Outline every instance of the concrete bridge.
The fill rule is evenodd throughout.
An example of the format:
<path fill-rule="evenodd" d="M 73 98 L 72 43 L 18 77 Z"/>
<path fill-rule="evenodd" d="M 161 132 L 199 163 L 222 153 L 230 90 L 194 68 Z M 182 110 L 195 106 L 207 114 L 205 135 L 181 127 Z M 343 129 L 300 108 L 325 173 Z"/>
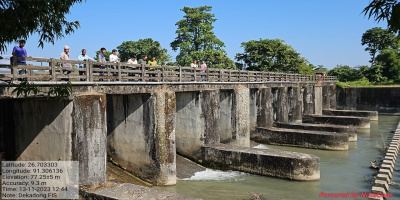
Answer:
<path fill-rule="evenodd" d="M 272 133 L 262 133 L 275 122 L 286 123 L 303 121 L 303 116 L 311 116 L 315 118 L 322 114 L 324 109 L 336 109 L 335 77 L 320 77 L 296 74 L 254 72 L 241 70 L 207 69 L 203 78 L 199 68 L 160 66 L 129 65 L 125 63 L 105 63 L 113 67 L 102 69 L 94 67 L 103 63 L 93 63 L 89 61 L 67 61 L 76 64 L 83 64 L 84 68 L 74 68 L 86 74 L 73 73 L 65 76 L 57 65 L 66 61 L 51 59 L 32 58 L 33 61 L 49 62 L 49 66 L 28 65 L 24 66 L 10 65 L 12 71 L 2 70 L 1 79 L 5 81 L 13 79 L 26 78 L 39 87 L 41 91 L 36 97 L 16 98 L 11 92 L 13 88 L 18 87 L 18 82 L 14 82 L 10 85 L 6 83 L 0 85 L 0 104 L 1 110 L 0 131 L 1 142 L 0 151 L 5 152 L 5 160 L 68 160 L 80 161 L 80 184 L 85 185 L 99 184 L 107 180 L 106 163 L 108 158 L 145 180 L 157 185 L 172 185 L 176 183 L 176 157 L 177 153 L 209 167 L 238 170 L 251 173 L 296 180 L 315 180 L 320 178 L 318 157 L 307 154 L 250 148 L 250 139 L 278 143 L 283 142 L 282 138 L 268 139 L 273 138 Z M 286 132 L 287 145 L 314 148 L 345 150 L 349 138 L 347 133 L 340 136 L 326 133 L 317 136 L 323 139 L 317 141 L 313 138 L 319 133 L 311 131 L 292 133 Z M 73 84 L 72 94 L 68 100 L 61 100 L 43 97 L 52 85 L 62 84 L 59 80 L 69 78 Z M 28 75 L 21 75 L 16 72 L 19 68 L 28 70 Z M 104 72 L 109 75 L 100 76 L 100 72 Z"/>

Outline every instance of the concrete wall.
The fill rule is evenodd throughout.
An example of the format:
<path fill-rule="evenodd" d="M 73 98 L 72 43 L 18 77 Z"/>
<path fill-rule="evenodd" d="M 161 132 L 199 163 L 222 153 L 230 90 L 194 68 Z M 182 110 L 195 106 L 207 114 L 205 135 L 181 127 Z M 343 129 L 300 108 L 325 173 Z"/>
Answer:
<path fill-rule="evenodd" d="M 67 101 L 51 100 L 43 98 L 14 99 L 0 100 L 1 107 L 5 109 L 1 112 L 2 117 L 1 124 L 6 143 L 5 148 L 6 160 L 31 161 L 31 160 L 44 161 L 79 161 L 80 178 L 80 185 L 86 185 L 99 184 L 104 182 L 107 178 L 106 169 L 106 109 L 106 99 L 104 94 L 85 94 L 74 97 L 73 101 Z"/>
<path fill-rule="evenodd" d="M 233 101 L 232 124 L 233 131 L 232 136 L 233 141 L 231 143 L 232 145 L 246 147 L 250 147 L 250 99 L 249 95 L 250 93 L 249 89 L 239 84 L 234 91 Z"/>
<path fill-rule="evenodd" d="M 303 111 L 303 115 L 313 114 L 314 112 L 314 87 L 312 85 L 308 85 L 303 88 L 304 89 L 303 96 L 303 104 L 304 108 Z"/>
<path fill-rule="evenodd" d="M 233 97 L 233 92 L 231 91 L 220 91 L 220 139 L 222 143 L 228 143 L 232 141 L 232 134 L 233 130 L 232 125 L 232 113 L 233 105 L 232 107 Z"/>
<path fill-rule="evenodd" d="M 176 172 L 175 159 L 176 155 L 175 148 L 175 96 L 174 92 L 162 91 L 151 94 L 135 95 L 108 95 L 107 113 L 109 113 L 107 121 L 109 129 L 108 134 L 108 153 L 111 158 L 119 164 L 138 175 L 141 178 L 157 185 L 171 185 L 176 184 Z"/>
<path fill-rule="evenodd" d="M 322 115 L 323 101 L 323 87 L 321 86 L 316 86 L 318 85 L 314 86 L 314 114 L 318 115 Z"/>
<path fill-rule="evenodd" d="M 400 113 L 400 87 L 385 87 L 363 88 L 346 88 L 336 87 L 336 91 L 337 109 L 346 110 L 366 110 L 377 111 L 380 113 Z"/>

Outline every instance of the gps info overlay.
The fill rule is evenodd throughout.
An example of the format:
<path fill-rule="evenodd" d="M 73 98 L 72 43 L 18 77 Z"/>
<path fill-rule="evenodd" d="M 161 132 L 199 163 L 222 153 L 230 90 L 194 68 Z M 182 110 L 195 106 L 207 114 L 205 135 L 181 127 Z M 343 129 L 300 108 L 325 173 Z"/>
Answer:
<path fill-rule="evenodd" d="M 78 161 L 2 161 L 1 190 L 2 192 L 1 199 L 79 199 L 79 170 Z"/>

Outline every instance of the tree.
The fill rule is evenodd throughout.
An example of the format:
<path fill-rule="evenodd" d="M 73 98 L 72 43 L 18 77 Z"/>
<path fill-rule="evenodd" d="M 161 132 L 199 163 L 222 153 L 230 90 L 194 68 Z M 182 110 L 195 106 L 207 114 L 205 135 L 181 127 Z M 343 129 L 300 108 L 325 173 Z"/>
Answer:
<path fill-rule="evenodd" d="M 393 31 L 395 33 L 399 33 L 400 31 L 400 4 L 399 0 L 372 0 L 368 6 L 364 8 L 363 12 L 365 16 L 368 16 L 369 20 L 372 16 L 377 22 L 383 21 L 387 21 L 389 31 Z"/>
<path fill-rule="evenodd" d="M 221 68 L 234 67 L 234 62 L 226 56 L 226 51 L 222 49 L 225 47 L 223 42 L 217 38 L 212 30 L 215 27 L 211 24 L 216 21 L 214 14 L 210 13 L 212 6 L 202 6 L 193 8 L 189 7 L 184 7 L 181 11 L 185 12 L 184 18 L 176 23 L 177 28 L 176 32 L 177 36 L 174 41 L 170 45 L 175 52 L 179 50 L 179 54 L 176 57 L 176 61 L 178 65 L 185 66 L 189 65 L 194 59 L 203 60 L 207 62 L 208 67 L 216 67 Z"/>
<path fill-rule="evenodd" d="M 120 45 L 116 48 L 118 49 L 121 60 L 122 61 L 127 61 L 132 55 L 136 55 L 139 59 L 143 55 L 151 56 L 155 56 L 159 64 L 163 65 L 169 61 L 171 56 L 167 54 L 167 49 L 161 47 L 161 44 L 157 41 L 153 41 L 153 39 L 149 38 L 145 39 L 140 39 L 137 41 L 125 41 Z"/>
<path fill-rule="evenodd" d="M 65 17 L 68 13 L 71 6 L 77 3 L 81 3 L 83 0 L 31 0 L 27 1 L 19 0 L 0 0 L 0 22 L 1 26 L 0 33 L 0 52 L 6 51 L 6 45 L 14 42 L 19 39 L 27 39 L 31 34 L 38 33 L 40 37 L 38 46 L 43 48 L 45 42 L 49 42 L 53 44 L 56 39 L 59 39 L 74 32 L 80 25 L 78 21 L 72 22 L 68 22 Z"/>
<path fill-rule="evenodd" d="M 385 50 L 384 50 L 378 55 L 376 59 L 378 64 L 383 66 L 382 67 L 382 74 L 390 80 L 399 81 L 400 79 L 400 55 L 398 50 L 396 49 L 387 49 Z"/>
<path fill-rule="evenodd" d="M 285 44 L 283 40 L 277 39 L 261 39 L 257 41 L 255 40 L 250 40 L 250 41 L 241 43 L 241 45 L 244 49 L 244 53 L 238 53 L 235 57 L 238 62 L 243 62 L 247 66 L 249 70 L 265 71 L 288 72 L 300 73 L 302 71 L 304 74 L 307 70 L 309 74 L 314 66 L 309 64 L 307 60 L 298 53 L 289 45 Z"/>
<path fill-rule="evenodd" d="M 375 61 L 375 57 L 377 52 L 389 48 L 397 48 L 399 45 L 399 41 L 397 37 L 392 33 L 388 32 L 388 31 L 378 27 L 376 27 L 366 31 L 362 36 L 361 43 L 363 45 L 367 45 L 367 46 L 364 51 L 369 51 L 371 58 L 370 63 L 371 61 L 371 66 L 374 65 Z"/>
<path fill-rule="evenodd" d="M 354 81 L 359 80 L 363 78 L 363 76 L 359 70 L 355 68 L 352 68 L 347 65 L 339 65 L 333 69 L 329 71 L 328 70 L 328 75 L 331 76 L 337 76 L 337 79 L 342 82 Z"/>
<path fill-rule="evenodd" d="M 317 67 L 315 67 L 314 71 L 317 72 L 328 72 L 328 69 L 322 65 L 317 65 Z"/>

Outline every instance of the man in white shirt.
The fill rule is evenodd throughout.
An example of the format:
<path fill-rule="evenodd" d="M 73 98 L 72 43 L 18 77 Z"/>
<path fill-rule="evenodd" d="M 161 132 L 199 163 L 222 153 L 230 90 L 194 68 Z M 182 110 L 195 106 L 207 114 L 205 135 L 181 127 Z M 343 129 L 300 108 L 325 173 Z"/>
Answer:
<path fill-rule="evenodd" d="M 134 54 L 127 62 L 129 64 L 139 64 L 137 62 L 137 58 Z"/>
<path fill-rule="evenodd" d="M 70 50 L 69 46 L 67 45 L 64 46 L 64 50 L 60 55 L 60 59 L 63 60 L 70 60 L 69 50 Z M 72 69 L 71 64 L 72 63 L 61 63 L 63 74 L 66 75 L 70 74 L 71 72 L 70 70 Z M 63 79 L 61 80 L 69 81 L 69 79 Z"/>
<path fill-rule="evenodd" d="M 114 49 L 112 50 L 112 54 L 110 54 L 109 59 L 110 62 L 115 62 L 115 63 L 120 61 L 120 57 L 119 59 L 117 55 L 117 51 L 118 50 Z"/>
<path fill-rule="evenodd" d="M 191 62 L 190 67 L 197 68 L 198 67 L 197 60 L 194 59 L 192 63 Z"/>

